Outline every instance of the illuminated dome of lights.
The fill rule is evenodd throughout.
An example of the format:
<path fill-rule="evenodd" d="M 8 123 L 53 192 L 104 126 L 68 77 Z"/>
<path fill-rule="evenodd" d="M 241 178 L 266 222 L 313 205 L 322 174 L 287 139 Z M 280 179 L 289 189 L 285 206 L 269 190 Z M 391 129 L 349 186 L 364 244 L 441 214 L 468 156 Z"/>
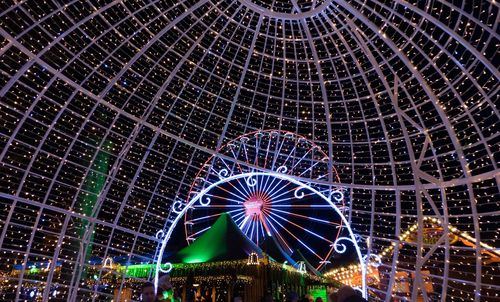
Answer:
<path fill-rule="evenodd" d="M 154 263 L 159 242 L 157 232 L 166 228 L 175 200 L 186 200 L 199 170 L 229 142 L 246 134 L 262 131 L 294 134 L 322 148 L 337 176 L 328 180 L 343 189 L 346 204 L 342 208 L 353 232 L 359 235 L 362 254 L 377 258 L 379 285 L 369 285 L 370 300 L 388 301 L 391 295 L 426 301 L 492 301 L 499 298 L 500 285 L 500 215 L 499 8 L 498 1 L 423 0 L 393 1 L 365 0 L 245 0 L 113 1 L 109 0 L 49 1 L 1 1 L 0 10 L 0 300 L 110 301 L 120 289 L 133 288 L 130 298 L 138 301 L 141 279 L 126 278 L 112 270 L 116 266 Z M 403 278 L 412 279 L 412 290 L 397 289 Z M 338 274 L 333 265 L 325 275 Z M 324 159 L 311 157 L 310 166 Z M 432 291 L 420 291 L 431 282 Z"/>

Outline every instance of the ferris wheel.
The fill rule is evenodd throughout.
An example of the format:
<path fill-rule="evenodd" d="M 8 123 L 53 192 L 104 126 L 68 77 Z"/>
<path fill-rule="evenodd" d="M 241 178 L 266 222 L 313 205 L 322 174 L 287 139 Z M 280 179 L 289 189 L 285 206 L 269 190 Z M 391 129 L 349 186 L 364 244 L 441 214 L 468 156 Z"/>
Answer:
<path fill-rule="evenodd" d="M 188 200 L 211 187 L 204 195 L 206 202 L 201 202 L 188 208 L 184 217 L 185 234 L 188 245 L 206 232 L 222 213 L 229 213 L 237 225 L 248 238 L 258 245 L 268 247 L 271 241 L 288 261 L 295 263 L 304 260 L 315 270 L 319 270 L 328 263 L 333 252 L 335 243 L 344 230 L 341 216 L 345 210 L 343 189 L 337 185 L 340 181 L 337 172 L 331 165 L 331 160 L 319 146 L 304 137 L 290 132 L 274 130 L 263 130 L 246 134 L 235 139 L 222 146 L 216 153 L 208 159 L 199 171 L 191 186 Z M 331 200 L 340 211 L 334 211 L 331 205 L 317 194 L 321 194 Z"/>

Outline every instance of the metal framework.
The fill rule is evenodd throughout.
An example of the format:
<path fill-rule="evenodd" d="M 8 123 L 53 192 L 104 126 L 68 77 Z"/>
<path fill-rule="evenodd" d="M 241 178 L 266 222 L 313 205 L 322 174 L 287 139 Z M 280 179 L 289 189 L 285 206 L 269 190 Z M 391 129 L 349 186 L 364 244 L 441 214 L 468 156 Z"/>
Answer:
<path fill-rule="evenodd" d="M 366 275 L 365 261 L 363 258 L 362 253 L 358 244 L 359 238 L 354 234 L 341 210 L 337 206 L 338 202 L 343 199 L 343 194 L 339 191 L 335 191 L 339 196 L 332 194 L 325 196 L 322 192 L 310 185 L 302 183 L 286 173 L 274 172 L 250 172 L 246 173 L 236 174 L 224 177 L 206 187 L 186 203 L 179 204 L 176 208 L 174 204 L 173 214 L 170 218 L 171 223 L 166 227 L 166 231 L 160 230 L 156 235 L 161 241 L 159 248 L 158 258 L 155 264 L 155 273 L 154 278 L 155 290 L 157 290 L 160 273 L 169 273 L 172 269 L 172 263 L 163 261 L 165 260 L 164 254 L 168 243 L 176 226 L 190 208 L 195 207 L 210 207 L 212 202 L 213 197 L 208 193 L 213 189 L 230 182 L 234 180 L 238 181 L 242 180 L 251 187 L 257 187 L 268 178 L 288 182 L 294 185 L 294 193 L 296 199 L 302 199 L 306 194 L 313 194 L 326 203 L 326 207 L 333 209 L 333 211 L 342 221 L 341 227 L 346 229 L 345 236 L 339 237 L 335 237 L 330 246 L 338 253 L 342 254 L 346 252 L 347 248 L 345 243 L 350 242 L 354 247 L 355 253 L 361 269 L 362 279 L 361 289 L 363 297 L 367 298 L 367 289 L 364 276 Z M 269 236 L 276 236 L 278 233 L 273 232 L 273 234 L 269 233 Z M 298 262 L 304 264 L 303 260 Z M 164 265 L 169 268 L 164 269 Z M 299 271 L 304 268 L 300 267 Z"/>
<path fill-rule="evenodd" d="M 93 301 L 116 299 L 115 289 L 106 287 L 101 277 L 107 274 L 105 259 L 127 263 L 152 263 L 159 240 L 155 235 L 158 229 L 166 229 L 174 200 L 187 200 L 189 189 L 206 160 L 229 141 L 249 132 L 267 129 L 292 132 L 311 140 L 329 155 L 349 199 L 347 219 L 353 231 L 369 242 L 368 259 L 392 246 L 390 255 L 381 258 L 380 269 L 384 287 L 370 288 L 378 300 L 389 301 L 396 280 L 394 271 L 415 272 L 414 285 L 405 298 L 413 300 L 420 296 L 426 301 L 487 301 L 498 297 L 500 277 L 484 246 L 499 249 L 500 151 L 498 25 L 500 7 L 497 1 L 449 1 L 301 0 L 67 1 L 67 3 L 51 0 L 6 2 L 0 5 L 0 272 L 0 300 L 38 299 Z M 423 227 L 428 217 L 437 219 L 444 229 L 441 239 L 429 245 L 420 231 L 414 243 L 400 239 L 404 230 L 415 225 Z M 477 243 L 472 247 L 450 242 L 448 226 L 455 226 Z M 434 292 L 421 291 L 425 282 L 421 271 L 430 271 Z M 96 262 L 102 264 L 96 275 L 97 281 L 90 285 L 88 275 Z M 118 279 L 119 290 L 131 285 L 127 279 Z M 31 274 L 32 267 L 44 267 L 41 274 Z"/>

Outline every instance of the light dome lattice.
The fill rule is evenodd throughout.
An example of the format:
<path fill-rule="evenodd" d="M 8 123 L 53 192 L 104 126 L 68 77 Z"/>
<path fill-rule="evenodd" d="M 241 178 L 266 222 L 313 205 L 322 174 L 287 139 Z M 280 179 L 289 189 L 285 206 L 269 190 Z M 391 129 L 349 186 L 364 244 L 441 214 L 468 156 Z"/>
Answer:
<path fill-rule="evenodd" d="M 243 134 L 264 129 L 276 129 L 301 135 L 317 144 L 332 160 L 349 201 L 348 218 L 351 226 L 369 245 L 368 253 L 379 255 L 389 250 L 379 264 L 381 288 L 372 288 L 373 299 L 386 300 L 397 281 L 395 272 L 415 272 L 415 285 L 406 298 L 415 301 L 425 270 L 435 286 L 425 299 L 447 301 L 491 301 L 498 298 L 500 279 L 498 266 L 488 255 L 500 246 L 498 221 L 500 193 L 499 33 L 499 3 L 491 0 L 474 1 L 276 0 L 255 0 L 113 1 L 109 0 L 47 1 L 1 1 L 0 11 L 0 300 L 41 299 L 91 301 L 117 299 L 114 292 L 143 281 L 112 273 L 105 261 L 118 265 L 152 263 L 159 240 L 154 235 L 166 226 L 175 200 L 186 200 L 190 185 L 207 158 L 226 143 Z M 409 240 L 400 239 L 414 224 L 423 228 L 427 219 L 437 219 L 444 235 L 429 244 L 420 232 Z M 466 234 L 474 244 L 467 245 L 450 241 L 449 225 Z M 137 300 L 138 291 L 130 294 Z"/>

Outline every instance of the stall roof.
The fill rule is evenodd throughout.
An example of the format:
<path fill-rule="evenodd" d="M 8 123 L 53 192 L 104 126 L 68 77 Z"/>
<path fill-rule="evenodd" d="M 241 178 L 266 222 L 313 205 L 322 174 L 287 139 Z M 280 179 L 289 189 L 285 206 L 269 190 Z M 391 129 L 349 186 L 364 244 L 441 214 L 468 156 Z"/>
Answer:
<path fill-rule="evenodd" d="M 250 253 L 255 252 L 262 257 L 262 250 L 254 243 L 246 237 L 238 227 L 229 214 L 223 213 L 211 227 L 211 228 L 198 238 L 190 245 L 182 249 L 173 256 L 171 261 L 179 263 L 199 263 L 231 260 L 246 259 Z"/>

